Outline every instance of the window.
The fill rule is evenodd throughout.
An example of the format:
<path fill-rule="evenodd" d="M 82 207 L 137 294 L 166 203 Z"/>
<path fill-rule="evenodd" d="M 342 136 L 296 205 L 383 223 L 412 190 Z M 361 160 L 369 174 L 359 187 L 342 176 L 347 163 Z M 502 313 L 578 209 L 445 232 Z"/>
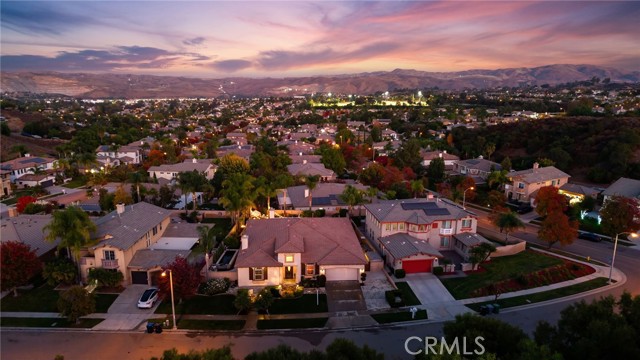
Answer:
<path fill-rule="evenodd" d="M 463 219 L 462 222 L 462 227 L 465 228 L 470 228 L 471 226 L 471 219 Z"/>
<path fill-rule="evenodd" d="M 440 240 L 440 247 L 448 247 L 449 245 L 449 238 L 447 237 L 441 237 Z"/>
<path fill-rule="evenodd" d="M 306 275 L 314 275 L 315 273 L 315 264 L 306 264 Z"/>
<path fill-rule="evenodd" d="M 551 184 L 553 185 L 551 186 L 556 186 L 557 183 L 556 180 L 552 180 Z"/>
<path fill-rule="evenodd" d="M 398 225 L 397 223 L 393 223 L 392 226 L 392 230 L 394 230 L 394 231 L 398 229 Z"/>
<path fill-rule="evenodd" d="M 115 252 L 111 250 L 104 250 L 103 252 L 105 261 L 106 260 L 115 260 Z"/>
<path fill-rule="evenodd" d="M 253 280 L 256 281 L 260 281 L 264 280 L 264 269 L 266 269 L 261 267 L 259 268 L 253 268 Z"/>
<path fill-rule="evenodd" d="M 399 226 L 399 230 L 404 230 L 405 228 L 405 223 L 400 223 Z"/>
<path fill-rule="evenodd" d="M 391 225 L 388 223 L 386 224 L 385 225 L 385 230 L 389 231 L 391 229 Z"/>
<path fill-rule="evenodd" d="M 285 262 L 288 263 L 293 263 L 294 261 L 294 255 L 290 254 L 289 255 L 285 255 Z"/>
<path fill-rule="evenodd" d="M 419 228 L 419 232 L 423 232 L 425 231 L 425 227 L 424 225 L 420 225 Z"/>
<path fill-rule="evenodd" d="M 523 189 L 525 188 L 525 184 L 521 182 L 519 184 L 518 182 L 518 187 L 519 189 Z"/>
<path fill-rule="evenodd" d="M 448 221 L 443 221 L 443 229 L 451 229 L 451 221 L 447 220 Z"/>
<path fill-rule="evenodd" d="M 156 226 L 154 226 L 152 232 L 153 235 L 155 236 L 158 232 L 158 227 Z"/>

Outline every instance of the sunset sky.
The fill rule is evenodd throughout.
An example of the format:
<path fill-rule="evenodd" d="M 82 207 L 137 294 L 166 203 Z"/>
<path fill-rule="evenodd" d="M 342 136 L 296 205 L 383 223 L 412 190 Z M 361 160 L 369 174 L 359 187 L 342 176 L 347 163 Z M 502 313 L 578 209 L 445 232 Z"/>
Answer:
<path fill-rule="evenodd" d="M 1 5 L 1 51 L 0 66 L 3 71 L 27 71 L 107 72 L 214 77 L 240 76 L 275 77 L 335 74 L 393 70 L 397 68 L 430 71 L 448 71 L 540 66 L 550 64 L 589 64 L 609 66 L 624 70 L 640 70 L 640 2 L 510 1 L 487 2 L 479 1 L 330 1 L 312 2 L 290 1 L 136 1 L 3 1 Z"/>

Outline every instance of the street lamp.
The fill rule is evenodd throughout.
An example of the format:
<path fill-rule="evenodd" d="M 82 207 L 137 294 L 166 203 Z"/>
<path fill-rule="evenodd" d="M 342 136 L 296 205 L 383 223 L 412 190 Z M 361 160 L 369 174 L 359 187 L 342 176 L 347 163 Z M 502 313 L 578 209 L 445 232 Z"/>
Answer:
<path fill-rule="evenodd" d="M 463 209 L 466 209 L 465 205 L 466 201 L 466 192 L 469 190 L 474 190 L 474 187 L 472 186 L 464 190 L 463 195 Z"/>
<path fill-rule="evenodd" d="M 173 288 L 172 273 L 171 269 L 166 269 L 168 270 L 163 271 L 161 275 L 161 276 L 166 277 L 167 271 L 169 274 L 170 287 L 171 297 L 172 311 L 173 325 L 172 329 L 177 331 L 176 319 L 175 312 L 174 293 Z"/>
<path fill-rule="evenodd" d="M 634 232 L 621 232 L 617 234 L 616 235 L 614 243 L 614 246 L 609 276 L 608 281 L 609 284 L 611 284 L 612 274 L 613 269 L 615 261 L 616 254 L 619 235 L 628 234 L 632 237 L 635 238 L 639 236 L 638 233 Z"/>

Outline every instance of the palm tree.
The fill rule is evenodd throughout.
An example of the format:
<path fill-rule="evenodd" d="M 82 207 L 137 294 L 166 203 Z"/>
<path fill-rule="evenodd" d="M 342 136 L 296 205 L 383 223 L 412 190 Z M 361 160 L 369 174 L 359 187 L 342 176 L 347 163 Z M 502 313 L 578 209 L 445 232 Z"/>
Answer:
<path fill-rule="evenodd" d="M 319 176 L 315 175 L 310 175 L 305 177 L 305 181 L 306 185 L 309 190 L 309 209 L 311 212 L 312 206 L 312 191 L 316 188 L 319 181 Z"/>
<path fill-rule="evenodd" d="M 377 188 L 373 187 L 369 187 L 368 189 L 367 187 L 366 193 L 369 198 L 369 202 L 372 203 L 374 198 L 378 196 L 377 195 L 379 191 Z"/>
<path fill-rule="evenodd" d="M 269 214 L 270 208 L 270 199 L 277 195 L 277 189 L 274 187 L 273 182 L 271 182 L 263 176 L 256 179 L 256 184 L 257 192 L 262 196 L 266 197 L 267 202 L 267 215 Z"/>
<path fill-rule="evenodd" d="M 505 232 L 505 243 L 509 244 L 508 243 L 508 234 L 520 228 L 525 228 L 525 224 L 521 221 L 517 214 L 511 211 L 507 211 L 505 212 L 501 212 L 496 214 L 493 219 L 493 224 L 500 228 L 500 232 Z"/>
<path fill-rule="evenodd" d="M 74 155 L 74 160 L 77 165 L 86 169 L 92 165 L 98 164 L 97 163 L 97 161 L 95 153 L 87 152 L 83 153 L 79 153 Z"/>
<path fill-rule="evenodd" d="M 287 187 L 293 186 L 294 182 L 293 178 L 290 174 L 286 173 L 282 173 L 277 176 L 274 181 L 274 187 L 279 190 L 283 191 L 284 209 L 284 216 L 286 216 L 287 202 Z"/>
<path fill-rule="evenodd" d="M 210 254 L 212 249 L 213 249 L 216 238 L 216 231 L 214 230 L 214 226 L 201 225 L 196 228 L 199 234 L 199 243 L 198 247 L 205 255 L 206 270 L 205 273 L 208 281 L 208 273 L 210 258 Z"/>
<path fill-rule="evenodd" d="M 256 197 L 256 194 L 254 190 L 253 179 L 250 175 L 241 173 L 235 173 L 222 183 L 223 188 L 221 191 L 222 197 L 218 200 L 226 210 L 232 212 L 232 221 L 237 226 L 241 224 L 252 207 L 255 207 L 254 201 Z"/>
<path fill-rule="evenodd" d="M 80 265 L 80 253 L 82 248 L 92 244 L 91 233 L 96 232 L 96 225 L 91 221 L 86 213 L 78 207 L 71 206 L 63 210 L 58 210 L 53 213 L 51 222 L 42 229 L 46 233 L 45 240 L 49 242 L 54 242 L 60 238 L 59 248 L 70 248 L 74 259 L 79 269 Z"/>
<path fill-rule="evenodd" d="M 340 197 L 349 207 L 348 212 L 350 217 L 353 207 L 364 203 L 364 196 L 362 191 L 350 185 L 347 185 L 344 190 Z"/>
<path fill-rule="evenodd" d="M 25 145 L 19 144 L 21 145 L 16 145 L 11 148 L 10 153 L 18 153 L 20 157 L 24 156 L 29 150 L 28 149 Z"/>
<path fill-rule="evenodd" d="M 142 200 L 140 193 L 140 184 L 146 180 L 146 175 L 140 172 L 136 171 L 129 174 L 129 182 L 136 187 L 137 199 L 136 203 L 137 202 L 143 201 Z"/>
<path fill-rule="evenodd" d="M 487 184 L 492 188 L 501 188 L 507 181 L 507 176 L 506 178 L 507 171 L 505 170 L 495 170 L 497 171 L 493 171 L 488 175 L 487 180 Z"/>
<path fill-rule="evenodd" d="M 193 207 L 193 211 L 197 211 L 197 204 L 196 193 L 205 190 L 208 181 L 204 175 L 194 170 L 189 172 L 182 172 L 178 174 L 178 184 L 184 195 L 185 194 L 191 191 L 192 195 Z M 185 213 L 187 212 L 186 201 L 186 194 L 185 197 Z"/>
<path fill-rule="evenodd" d="M 422 179 L 415 179 L 417 180 L 412 180 L 410 184 L 412 192 L 414 193 L 414 198 L 417 198 L 419 193 L 421 195 L 425 189 Z"/>

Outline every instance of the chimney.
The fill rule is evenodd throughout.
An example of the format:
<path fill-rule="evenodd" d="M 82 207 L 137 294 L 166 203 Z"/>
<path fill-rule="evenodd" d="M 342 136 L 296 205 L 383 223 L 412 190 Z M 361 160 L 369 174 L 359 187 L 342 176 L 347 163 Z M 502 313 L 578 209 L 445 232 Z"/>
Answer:
<path fill-rule="evenodd" d="M 305 159 L 303 159 L 303 164 L 307 164 L 307 160 Z"/>
<path fill-rule="evenodd" d="M 193 158 L 192 160 L 192 164 L 193 162 L 194 164 L 197 163 L 197 159 L 195 158 Z"/>
<path fill-rule="evenodd" d="M 533 165 L 533 169 L 538 169 L 539 167 L 539 163 L 537 162 L 536 161 Z"/>
<path fill-rule="evenodd" d="M 249 239 L 248 235 L 242 235 L 241 238 L 241 250 L 245 250 L 248 249 L 248 243 Z"/>
<path fill-rule="evenodd" d="M 269 219 L 273 219 L 275 216 L 275 211 L 274 209 L 270 209 L 269 212 Z"/>
<path fill-rule="evenodd" d="M 310 189 L 306 188 L 304 194 L 305 198 L 309 197 L 309 190 Z"/>
<path fill-rule="evenodd" d="M 483 159 L 483 155 L 479 155 L 478 158 L 479 159 Z"/>
<path fill-rule="evenodd" d="M 30 153 L 26 153 L 25 152 L 24 157 L 28 157 L 26 158 L 31 157 L 31 154 Z"/>
<path fill-rule="evenodd" d="M 8 208 L 8 217 L 11 218 L 16 217 L 18 214 L 17 209 L 15 207 L 12 207 Z"/>
<path fill-rule="evenodd" d="M 444 150 L 443 153 L 446 154 L 447 154 L 447 150 Z"/>
<path fill-rule="evenodd" d="M 120 203 L 116 205 L 116 210 L 118 215 L 120 215 L 124 213 L 125 211 L 125 205 L 124 203 Z"/>
<path fill-rule="evenodd" d="M 443 153 L 442 152 L 438 154 L 440 159 L 441 158 L 443 157 Z"/>
<path fill-rule="evenodd" d="M 427 195 L 427 199 L 429 200 L 433 200 L 434 199 L 434 195 L 432 193 L 428 193 Z"/>

